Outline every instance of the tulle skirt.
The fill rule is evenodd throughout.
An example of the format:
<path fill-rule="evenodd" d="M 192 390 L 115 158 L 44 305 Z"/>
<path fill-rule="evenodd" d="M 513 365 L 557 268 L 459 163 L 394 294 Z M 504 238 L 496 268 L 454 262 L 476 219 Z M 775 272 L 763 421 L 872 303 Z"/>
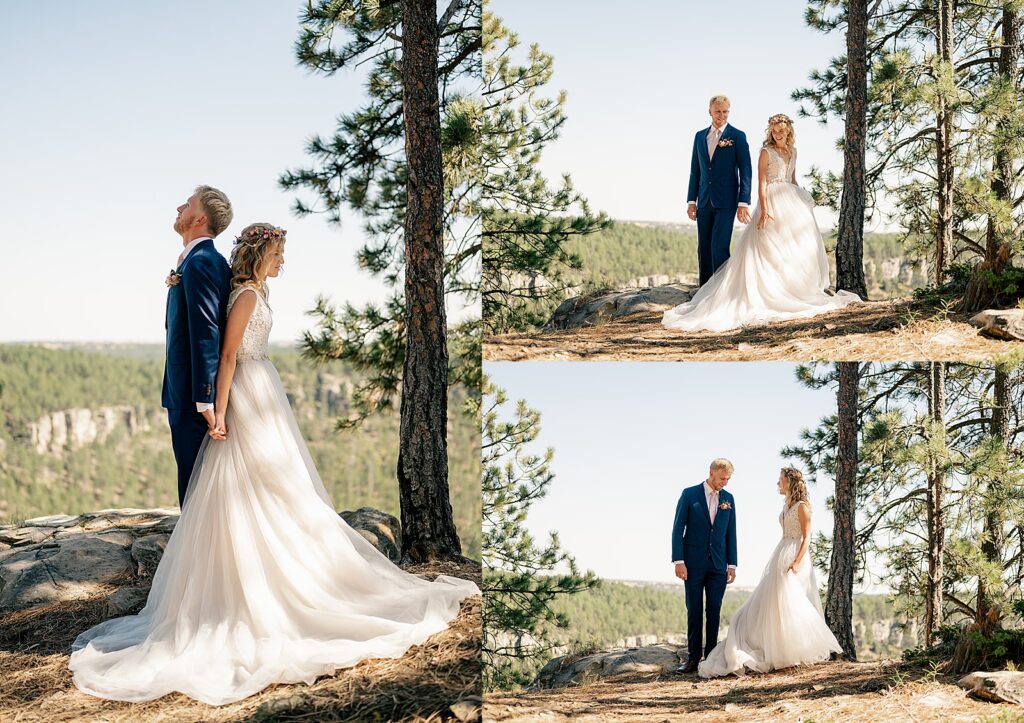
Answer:
<path fill-rule="evenodd" d="M 832 652 L 841 652 L 841 647 L 825 622 L 812 563 L 806 554 L 796 573 L 788 571 L 800 546 L 801 540 L 784 537 L 775 548 L 756 588 L 730 621 L 726 639 L 715 646 L 708 657 L 698 665 L 698 676 L 706 678 L 724 676 L 732 673 L 741 674 L 746 670 L 761 672 L 828 660 Z"/>
<path fill-rule="evenodd" d="M 480 593 L 474 583 L 442 575 L 432 583 L 402 571 L 338 516 L 314 467 L 275 368 L 266 360 L 239 362 L 233 379 L 227 416 L 228 436 L 225 441 L 204 440 L 181 514 L 156 571 L 146 606 L 136 615 L 109 620 L 81 634 L 75 641 L 69 666 L 79 689 L 98 697 L 127 701 L 149 701 L 175 691 L 214 705 L 240 700 L 274 683 L 307 682 L 368 658 L 395 658 L 442 629 L 457 615 L 462 598 Z"/>
<path fill-rule="evenodd" d="M 769 188 L 772 218 L 760 232 L 755 226 L 762 212 L 759 204 L 735 246 L 731 256 L 690 300 L 664 313 L 662 323 L 666 328 L 687 331 L 703 330 L 723 331 L 781 320 L 809 317 L 859 301 L 859 297 L 851 292 L 839 291 L 833 296 L 823 291 L 830 286 L 828 258 L 813 213 L 813 199 L 807 191 L 791 183 L 770 183 Z"/>

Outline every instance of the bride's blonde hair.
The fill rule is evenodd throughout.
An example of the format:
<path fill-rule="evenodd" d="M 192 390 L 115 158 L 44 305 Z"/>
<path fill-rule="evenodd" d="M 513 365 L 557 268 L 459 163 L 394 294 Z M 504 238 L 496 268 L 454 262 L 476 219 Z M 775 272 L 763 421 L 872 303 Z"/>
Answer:
<path fill-rule="evenodd" d="M 765 148 L 775 145 L 772 133 L 773 128 L 778 125 L 784 125 L 787 130 L 787 134 L 785 144 L 788 152 L 791 154 L 795 146 L 795 134 L 792 121 L 786 114 L 776 114 L 769 118 L 767 127 L 765 140 L 761 146 Z"/>
<path fill-rule="evenodd" d="M 803 473 L 795 467 L 787 467 L 782 468 L 781 473 L 789 483 L 789 491 L 787 495 L 787 508 L 798 502 L 808 502 L 808 495 Z"/>
<path fill-rule="evenodd" d="M 230 256 L 231 278 L 231 288 L 234 289 L 245 284 L 258 283 L 257 272 L 262 266 L 266 257 L 275 246 L 284 247 L 286 231 L 269 223 L 258 222 L 246 226 L 235 240 Z"/>

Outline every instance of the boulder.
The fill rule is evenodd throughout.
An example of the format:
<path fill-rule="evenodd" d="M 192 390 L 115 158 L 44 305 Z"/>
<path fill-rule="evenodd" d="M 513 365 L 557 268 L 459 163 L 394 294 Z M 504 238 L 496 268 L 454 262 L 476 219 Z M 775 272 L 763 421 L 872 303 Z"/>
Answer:
<path fill-rule="evenodd" d="M 113 616 L 136 611 L 146 599 L 152 579 L 179 516 L 177 509 L 109 509 L 75 516 L 55 515 L 33 518 L 20 525 L 0 525 L 0 614 L 48 604 L 77 600 L 108 594 L 108 612 Z M 401 526 L 396 517 L 372 508 L 340 512 L 341 517 L 391 560 L 397 562 L 401 553 Z"/>
<path fill-rule="evenodd" d="M 564 656 L 552 659 L 539 673 L 535 685 L 540 688 L 553 688 L 585 684 L 607 677 L 630 674 L 669 674 L 685 662 L 687 654 L 686 646 L 664 643 L 641 647 L 618 650 L 602 651 L 582 656 Z"/>
<path fill-rule="evenodd" d="M 373 508 L 364 507 L 354 511 L 344 511 L 340 513 L 342 519 L 365 538 L 392 561 L 397 563 L 400 559 L 402 546 L 401 525 L 398 519 L 392 515 Z"/>
<path fill-rule="evenodd" d="M 567 299 L 555 310 L 547 324 L 547 329 L 570 329 L 601 324 L 619 318 L 639 313 L 662 312 L 690 300 L 696 289 L 694 285 L 670 284 L 669 285 L 616 291 L 608 291 Z"/>
<path fill-rule="evenodd" d="M 1024 703 L 1024 672 L 1008 671 L 998 671 L 994 672 L 972 672 L 958 681 L 958 685 L 968 691 L 968 695 L 983 700 L 993 702 L 1006 702 L 1020 705 Z"/>
<path fill-rule="evenodd" d="M 980 334 L 1004 340 L 1024 340 L 1024 309 L 1009 309 L 1007 310 L 985 310 L 972 317 L 970 321 L 973 325 L 980 328 Z"/>

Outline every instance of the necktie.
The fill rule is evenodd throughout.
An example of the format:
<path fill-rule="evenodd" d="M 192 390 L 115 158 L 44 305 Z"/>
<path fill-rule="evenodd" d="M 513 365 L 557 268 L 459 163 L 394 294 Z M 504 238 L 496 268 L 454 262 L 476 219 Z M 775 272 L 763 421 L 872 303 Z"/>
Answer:
<path fill-rule="evenodd" d="M 709 513 L 712 525 L 713 525 L 716 517 L 718 506 L 718 492 L 714 491 L 709 497 Z"/>
<path fill-rule="evenodd" d="M 719 132 L 717 128 L 712 127 L 708 135 L 708 148 L 709 158 L 713 158 L 714 153 L 719 139 Z"/>

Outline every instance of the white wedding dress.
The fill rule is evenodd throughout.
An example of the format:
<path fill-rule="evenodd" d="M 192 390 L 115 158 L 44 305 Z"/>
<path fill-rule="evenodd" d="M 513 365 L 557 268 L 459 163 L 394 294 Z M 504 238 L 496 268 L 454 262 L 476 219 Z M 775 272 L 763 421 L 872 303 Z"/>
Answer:
<path fill-rule="evenodd" d="M 801 531 L 797 507 L 808 502 L 798 502 L 779 515 L 784 535 L 773 552 L 753 593 L 732 617 L 725 640 L 718 643 L 705 660 L 699 663 L 698 676 L 707 678 L 744 673 L 744 669 L 761 672 L 829 660 L 831 652 L 842 652 L 841 647 L 825 622 L 810 554 L 805 554 L 796 573 L 788 571 L 801 545 Z"/>
<path fill-rule="evenodd" d="M 813 214 L 814 200 L 807 191 L 790 182 L 796 157 L 795 148 L 788 163 L 774 148 L 768 147 L 767 191 L 772 218 L 761 231 L 755 228 L 764 204 L 760 201 L 730 257 L 690 300 L 664 313 L 662 323 L 668 329 L 688 331 L 723 331 L 781 320 L 809 317 L 842 307 L 861 300 L 856 294 L 843 290 L 831 296 L 824 291 L 830 286 L 829 265 L 822 238 Z"/>
<path fill-rule="evenodd" d="M 301 437 L 276 369 L 266 356 L 272 316 L 264 296 L 250 288 L 258 300 L 240 346 L 226 417 L 228 437 L 223 441 L 204 440 L 180 516 L 156 571 L 146 606 L 136 615 L 109 620 L 81 634 L 74 643 L 69 666 L 77 688 L 95 696 L 124 701 L 147 701 L 177 691 L 215 706 L 236 701 L 276 683 L 307 682 L 368 658 L 395 658 L 444 628 L 458 613 L 462 599 L 480 592 L 474 583 L 444 575 L 431 582 L 402 571 L 337 515 Z M 229 298 L 229 307 L 245 289 L 240 287 Z"/>

